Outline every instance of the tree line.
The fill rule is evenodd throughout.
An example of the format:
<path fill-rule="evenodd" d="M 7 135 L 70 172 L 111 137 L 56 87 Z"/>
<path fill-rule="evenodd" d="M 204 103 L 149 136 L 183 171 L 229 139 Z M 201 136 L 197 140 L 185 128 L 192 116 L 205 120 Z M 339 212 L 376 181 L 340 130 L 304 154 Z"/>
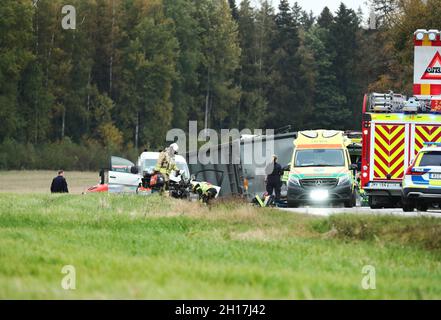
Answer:
<path fill-rule="evenodd" d="M 166 132 L 171 128 L 187 128 L 189 120 L 197 120 L 200 128 L 280 128 L 291 124 L 292 130 L 315 128 L 356 129 L 360 127 L 363 94 L 369 90 L 409 90 L 411 86 L 412 54 L 411 35 L 416 28 L 432 28 L 441 25 L 437 0 L 373 0 L 372 4 L 377 10 L 377 28 L 371 30 L 365 26 L 361 10 L 356 11 L 341 4 L 335 13 L 326 8 L 317 16 L 286 0 L 281 0 L 276 9 L 270 1 L 262 0 L 255 6 L 248 0 L 73 0 L 68 3 L 76 8 L 76 28 L 66 30 L 61 27 L 63 0 L 1 0 L 0 7 L 0 168 L 51 167 L 49 159 L 42 165 L 42 150 L 73 156 L 82 148 L 84 155 L 98 153 L 104 158 L 112 152 L 135 155 L 141 148 L 155 149 L 164 146 Z M 12 150 L 22 150 L 23 157 L 31 153 L 36 161 L 22 165 Z M 85 169 L 96 169 L 98 161 L 93 162 Z"/>

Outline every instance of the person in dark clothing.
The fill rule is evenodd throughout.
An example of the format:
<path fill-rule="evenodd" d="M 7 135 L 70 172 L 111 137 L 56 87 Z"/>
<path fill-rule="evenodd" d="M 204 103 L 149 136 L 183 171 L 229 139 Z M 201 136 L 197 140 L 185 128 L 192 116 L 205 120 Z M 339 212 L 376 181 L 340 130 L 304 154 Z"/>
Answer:
<path fill-rule="evenodd" d="M 64 172 L 65 171 L 62 170 L 58 171 L 58 176 L 53 179 L 52 182 L 51 187 L 50 189 L 52 193 L 69 193 L 68 188 L 66 180 L 64 177 Z"/>
<path fill-rule="evenodd" d="M 280 199 L 282 182 L 281 179 L 283 172 L 281 165 L 277 162 L 277 156 L 274 155 L 273 158 L 272 162 L 268 164 L 265 170 L 267 175 L 265 180 L 266 184 L 266 190 L 269 196 L 271 196 L 275 191 L 275 199 L 277 203 Z"/>

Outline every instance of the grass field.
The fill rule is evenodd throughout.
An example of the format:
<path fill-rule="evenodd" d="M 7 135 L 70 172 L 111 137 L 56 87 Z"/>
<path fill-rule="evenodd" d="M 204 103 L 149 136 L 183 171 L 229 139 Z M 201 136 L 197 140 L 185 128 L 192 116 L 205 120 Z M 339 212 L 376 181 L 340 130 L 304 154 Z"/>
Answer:
<path fill-rule="evenodd" d="M 312 299 L 327 298 L 360 299 L 383 298 L 426 299 L 441 298 L 441 221 L 433 218 L 410 218 L 343 215 L 326 218 L 315 218 L 267 209 L 258 209 L 239 202 L 218 203 L 209 208 L 194 203 L 153 196 L 147 197 L 108 195 L 21 195 L 0 193 L 0 298 L 60 299 L 89 298 L 165 298 L 176 299 L 249 298 Z M 376 290 L 362 290 L 362 267 L 370 264 L 376 268 Z M 76 290 L 62 290 L 61 283 L 64 276 L 61 272 L 64 265 L 74 265 L 76 273 Z"/>
<path fill-rule="evenodd" d="M 47 171 L 41 170 L 39 171 L 0 171 L 0 193 L 4 192 L 17 193 L 50 193 L 50 186 L 53 178 L 57 175 L 57 171 Z M 97 184 L 100 180 L 98 172 L 90 172 L 66 171 L 65 174 L 68 184 L 69 192 L 73 194 L 80 194 L 89 187 Z"/>

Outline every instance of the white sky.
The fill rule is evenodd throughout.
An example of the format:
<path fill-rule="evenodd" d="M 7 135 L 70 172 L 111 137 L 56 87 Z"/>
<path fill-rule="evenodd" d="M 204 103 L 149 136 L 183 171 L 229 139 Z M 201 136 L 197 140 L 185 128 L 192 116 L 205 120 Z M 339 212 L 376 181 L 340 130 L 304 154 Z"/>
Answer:
<path fill-rule="evenodd" d="M 366 4 L 367 0 L 297 0 L 300 6 L 305 10 L 309 12 L 311 10 L 313 11 L 315 16 L 319 15 L 325 6 L 328 6 L 332 12 L 335 12 L 338 8 L 342 1 L 346 6 L 355 10 L 355 11 L 360 7 L 361 7 L 365 16 L 369 15 L 368 14 L 368 7 Z M 277 8 L 278 4 L 279 4 L 279 0 L 272 0 L 273 6 Z M 296 0 L 289 0 L 292 5 Z M 259 3 L 259 0 L 254 0 L 254 3 Z M 238 0 L 237 3 L 240 3 L 240 0 Z"/>

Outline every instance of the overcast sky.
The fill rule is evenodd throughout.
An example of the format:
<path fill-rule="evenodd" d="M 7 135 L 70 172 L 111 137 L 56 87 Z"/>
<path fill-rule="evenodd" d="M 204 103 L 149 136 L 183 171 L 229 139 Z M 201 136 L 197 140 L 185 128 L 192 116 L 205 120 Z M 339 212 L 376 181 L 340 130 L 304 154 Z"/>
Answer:
<path fill-rule="evenodd" d="M 361 7 L 365 16 L 367 16 L 368 12 L 368 8 L 365 3 L 368 0 L 297 0 L 299 4 L 303 9 L 308 11 L 312 10 L 316 16 L 320 14 L 324 7 L 327 6 L 331 9 L 332 12 L 335 12 L 338 8 L 342 1 L 346 6 L 355 10 Z M 279 0 L 272 0 L 273 6 L 277 7 L 279 3 Z M 292 5 L 296 0 L 295 0 L 289 0 Z M 259 0 L 254 0 L 255 4 L 259 2 Z M 240 3 L 240 0 L 235 2 Z"/>

